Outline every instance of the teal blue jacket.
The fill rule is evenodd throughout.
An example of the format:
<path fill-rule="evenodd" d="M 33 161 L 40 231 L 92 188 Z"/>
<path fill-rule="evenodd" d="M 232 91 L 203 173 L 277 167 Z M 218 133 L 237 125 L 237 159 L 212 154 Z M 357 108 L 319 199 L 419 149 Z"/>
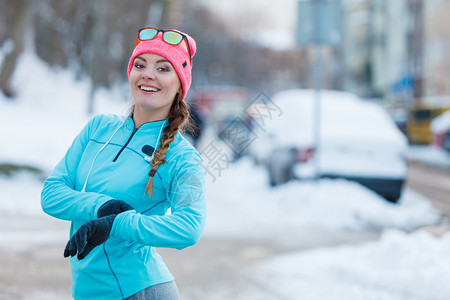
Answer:
<path fill-rule="evenodd" d="M 199 240 L 205 226 L 206 210 L 204 170 L 198 153 L 178 132 L 166 155 L 166 163 L 159 166 L 153 180 L 153 197 L 149 196 L 145 189 L 151 169 L 148 150 L 154 148 L 162 127 L 167 126 L 167 122 L 157 121 L 143 124 L 139 129 L 135 130 L 132 118 L 107 114 L 95 116 L 83 129 L 46 181 L 41 196 L 41 204 L 44 211 L 51 216 L 71 222 L 70 237 L 74 234 L 83 223 L 96 218 L 99 207 L 111 199 L 124 200 L 136 209 L 120 213 L 115 219 L 109 238 L 105 243 L 95 249 L 84 259 L 80 261 L 76 256 L 71 258 L 72 282 L 72 291 L 74 299 L 109 299 L 124 299 L 152 285 L 173 281 L 173 277 L 154 247 L 164 247 L 180 249 L 193 245 Z"/>

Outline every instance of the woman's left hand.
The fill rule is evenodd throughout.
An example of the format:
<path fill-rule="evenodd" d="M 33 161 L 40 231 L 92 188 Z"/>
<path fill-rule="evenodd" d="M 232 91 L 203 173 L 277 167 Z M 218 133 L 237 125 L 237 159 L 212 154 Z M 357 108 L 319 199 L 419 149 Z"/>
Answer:
<path fill-rule="evenodd" d="M 118 200 L 114 199 L 109 201 L 108 201 L 101 206 L 98 210 L 97 215 L 98 218 L 104 217 L 108 215 L 118 214 L 122 212 L 135 209 L 132 206 L 125 202 L 121 200 Z"/>
<path fill-rule="evenodd" d="M 78 259 L 80 260 L 84 258 L 96 247 L 104 243 L 108 238 L 110 234 L 113 222 L 117 214 L 113 214 L 115 215 L 110 215 L 100 218 L 89 221 L 83 224 L 78 230 L 71 238 L 68 242 L 65 248 L 64 253 L 64 257 L 75 256 L 78 252 Z"/>

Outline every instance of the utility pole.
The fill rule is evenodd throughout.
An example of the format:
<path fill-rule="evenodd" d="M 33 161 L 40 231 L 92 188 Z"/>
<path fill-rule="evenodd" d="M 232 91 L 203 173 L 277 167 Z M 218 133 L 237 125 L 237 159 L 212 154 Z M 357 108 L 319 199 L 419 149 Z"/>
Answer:
<path fill-rule="evenodd" d="M 315 177 L 317 180 L 320 176 L 320 154 L 321 108 L 322 71 L 323 66 L 322 57 L 322 50 L 324 46 L 333 47 L 337 47 L 341 45 L 342 31 L 342 13 L 340 0 L 313 0 L 309 1 L 298 1 L 298 8 L 297 33 L 297 44 L 300 46 L 314 46 L 314 74 L 314 107 L 313 111 L 314 117 L 313 126 Z"/>
<path fill-rule="evenodd" d="M 321 119 L 321 110 L 320 108 L 321 104 L 322 74 L 322 49 L 321 32 L 322 30 L 321 25 L 322 21 L 320 16 L 321 12 L 320 13 L 321 4 L 323 0 L 316 0 L 313 7 L 314 13 L 313 12 L 315 23 L 315 31 L 313 40 L 315 45 L 314 58 L 314 89 L 315 93 L 314 108 L 314 135 L 313 133 L 315 149 L 314 153 L 315 173 L 315 180 L 318 180 L 320 177 L 320 162 L 319 157 L 320 141 Z"/>
<path fill-rule="evenodd" d="M 410 25 L 408 29 L 407 42 L 409 51 L 408 64 L 408 69 L 413 81 L 413 85 L 412 102 L 418 102 L 422 101 L 423 93 L 423 62 L 424 22 L 424 4 L 423 0 L 408 0 L 409 23 Z"/>

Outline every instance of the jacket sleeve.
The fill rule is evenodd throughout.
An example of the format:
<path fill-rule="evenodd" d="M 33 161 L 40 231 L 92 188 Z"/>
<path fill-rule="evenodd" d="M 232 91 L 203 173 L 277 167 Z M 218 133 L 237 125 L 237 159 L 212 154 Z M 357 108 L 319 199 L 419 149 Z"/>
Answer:
<path fill-rule="evenodd" d="M 97 211 L 100 206 L 112 198 L 98 193 L 85 192 L 81 192 L 81 187 L 76 188 L 76 176 L 79 163 L 93 130 L 99 123 L 100 116 L 96 116 L 86 125 L 75 139 L 63 158 L 56 166 L 50 175 L 46 180 L 41 195 L 41 205 L 44 212 L 56 218 L 73 221 L 77 220 L 85 222 L 96 218 Z"/>
<path fill-rule="evenodd" d="M 206 219 L 206 211 L 205 188 L 204 170 L 201 164 L 201 159 L 197 152 L 189 158 L 185 157 L 173 173 L 173 179 L 168 190 L 167 195 L 171 205 L 171 214 L 161 216 L 157 215 L 151 216 L 142 215 L 133 211 L 124 212 L 118 215 L 115 220 L 111 232 L 111 236 L 155 247 L 164 247 L 181 249 L 195 244 L 200 238 L 204 228 Z M 164 177 L 171 175 L 164 173 Z"/>

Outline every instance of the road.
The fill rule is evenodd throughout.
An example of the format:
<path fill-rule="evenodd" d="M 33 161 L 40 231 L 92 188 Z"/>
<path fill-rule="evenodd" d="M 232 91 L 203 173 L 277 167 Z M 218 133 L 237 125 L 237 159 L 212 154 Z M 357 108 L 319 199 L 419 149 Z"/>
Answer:
<path fill-rule="evenodd" d="M 430 199 L 435 207 L 442 212 L 445 216 L 450 217 L 450 169 L 446 168 L 442 168 L 414 161 L 409 161 L 408 164 L 409 168 L 406 186 Z"/>

